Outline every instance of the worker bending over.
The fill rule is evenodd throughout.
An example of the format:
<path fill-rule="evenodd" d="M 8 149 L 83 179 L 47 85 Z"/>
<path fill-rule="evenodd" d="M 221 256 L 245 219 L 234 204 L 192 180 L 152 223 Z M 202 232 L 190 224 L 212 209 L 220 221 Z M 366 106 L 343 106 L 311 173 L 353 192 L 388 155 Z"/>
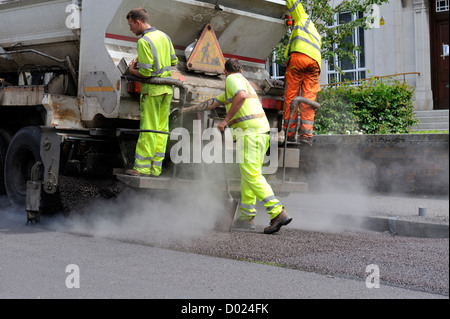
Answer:
<path fill-rule="evenodd" d="M 301 89 L 301 96 L 312 101 L 316 100 L 317 94 L 320 90 L 319 77 L 321 70 L 321 60 L 322 62 L 321 49 L 322 44 L 321 37 L 313 23 L 301 4 L 299 0 L 286 0 L 288 10 L 291 14 L 295 22 L 292 31 L 291 37 L 284 56 L 288 58 L 287 69 L 285 76 L 286 86 L 284 130 L 280 135 L 286 135 L 287 130 L 287 141 L 296 141 L 296 132 L 298 124 L 298 109 L 296 105 L 291 119 L 289 129 L 287 126 L 291 109 L 290 109 L 293 99 L 299 96 Z M 301 113 L 300 134 L 300 144 L 312 145 L 313 130 L 315 118 L 315 110 L 309 105 L 302 103 L 300 109 Z"/>
<path fill-rule="evenodd" d="M 235 131 L 241 178 L 241 194 L 240 217 L 234 222 L 234 228 L 255 230 L 254 222 L 257 211 L 255 207 L 257 199 L 262 202 L 271 218 L 270 225 L 264 229 L 264 233 L 271 234 L 279 231 L 281 227 L 289 224 L 292 220 L 280 202 L 275 196 L 271 187 L 262 174 L 263 161 L 268 149 L 270 140 L 270 126 L 257 94 L 249 82 L 242 74 L 242 69 L 238 60 L 230 59 L 225 63 L 226 84 L 225 93 L 215 98 L 193 107 L 183 109 L 183 113 L 192 112 L 201 112 L 214 109 L 221 106 L 225 106 L 227 114 L 224 120 L 218 125 L 218 129 L 223 133 L 228 126 Z"/>

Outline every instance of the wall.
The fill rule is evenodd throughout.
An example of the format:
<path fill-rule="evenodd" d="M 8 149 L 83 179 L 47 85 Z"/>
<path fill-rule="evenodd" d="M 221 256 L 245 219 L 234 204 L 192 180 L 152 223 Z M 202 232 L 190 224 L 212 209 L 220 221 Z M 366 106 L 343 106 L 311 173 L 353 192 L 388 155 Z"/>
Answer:
<path fill-rule="evenodd" d="M 300 170 L 287 170 L 288 179 L 308 182 L 310 191 L 319 191 L 324 188 L 343 189 L 363 189 L 373 192 L 405 194 L 449 195 L 449 134 L 408 134 L 406 135 L 359 135 L 337 136 L 315 136 L 313 147 L 301 148 L 300 161 Z"/>

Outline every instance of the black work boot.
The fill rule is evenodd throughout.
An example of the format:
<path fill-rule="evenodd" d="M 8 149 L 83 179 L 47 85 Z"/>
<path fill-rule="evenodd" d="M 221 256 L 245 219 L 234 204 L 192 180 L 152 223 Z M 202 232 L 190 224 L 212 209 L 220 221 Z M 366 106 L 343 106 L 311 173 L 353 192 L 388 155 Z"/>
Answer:
<path fill-rule="evenodd" d="M 272 234 L 277 232 L 282 228 L 280 227 L 285 226 L 289 224 L 292 220 L 292 219 L 286 212 L 285 208 L 283 208 L 283 211 L 278 216 L 271 220 L 270 225 L 264 229 L 264 233 L 267 234 Z"/>

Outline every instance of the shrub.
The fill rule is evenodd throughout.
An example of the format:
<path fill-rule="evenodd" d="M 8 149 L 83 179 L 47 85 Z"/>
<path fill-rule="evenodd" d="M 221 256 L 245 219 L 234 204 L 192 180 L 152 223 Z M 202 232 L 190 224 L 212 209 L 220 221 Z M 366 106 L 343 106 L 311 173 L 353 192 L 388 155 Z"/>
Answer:
<path fill-rule="evenodd" d="M 349 102 L 347 90 L 345 87 L 327 87 L 318 94 L 318 101 L 321 105 L 321 109 L 316 112 L 316 116 L 314 129 L 317 134 L 345 134 L 348 132 L 353 132 L 359 129 L 356 116 L 353 113 L 354 106 Z"/>
<path fill-rule="evenodd" d="M 418 122 L 416 119 L 412 99 L 414 95 L 414 89 L 405 83 L 400 82 L 396 80 L 388 81 L 383 81 L 380 79 L 375 79 L 365 82 L 359 87 L 352 87 L 348 85 L 337 87 L 328 87 L 318 94 L 318 99 L 323 108 L 316 113 L 316 124 L 315 129 L 317 134 L 342 134 L 346 131 L 361 131 L 366 134 L 396 134 L 409 133 L 412 126 Z"/>

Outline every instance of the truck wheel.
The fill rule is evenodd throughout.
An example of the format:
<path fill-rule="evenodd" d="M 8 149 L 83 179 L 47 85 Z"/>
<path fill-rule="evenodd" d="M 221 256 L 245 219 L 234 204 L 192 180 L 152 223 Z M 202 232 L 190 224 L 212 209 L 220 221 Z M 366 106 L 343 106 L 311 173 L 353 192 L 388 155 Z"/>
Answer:
<path fill-rule="evenodd" d="M 27 187 L 26 188 L 27 183 L 31 178 L 31 171 L 34 164 L 41 160 L 40 154 L 41 132 L 40 127 L 25 127 L 18 132 L 13 138 L 10 144 L 6 155 L 5 164 L 5 171 L 4 175 L 6 190 L 8 196 L 12 204 L 16 206 L 25 208 Z"/>
<path fill-rule="evenodd" d="M 7 152 L 11 139 L 9 135 L 6 131 L 2 130 L 0 130 L 0 195 L 2 195 L 6 194 L 4 175 L 5 161 Z"/>

